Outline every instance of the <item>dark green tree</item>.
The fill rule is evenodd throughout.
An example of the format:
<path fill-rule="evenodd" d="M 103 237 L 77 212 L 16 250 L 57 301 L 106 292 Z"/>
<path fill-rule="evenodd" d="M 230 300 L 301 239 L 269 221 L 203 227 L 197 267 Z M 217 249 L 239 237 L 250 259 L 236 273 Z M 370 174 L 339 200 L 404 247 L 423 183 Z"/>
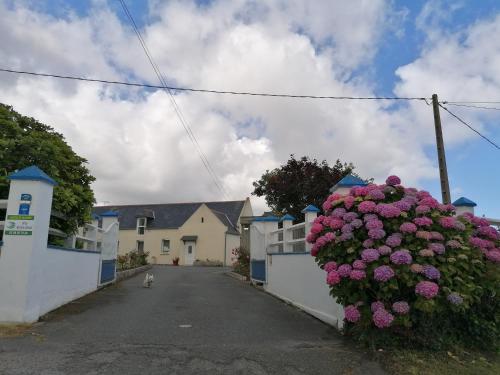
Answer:
<path fill-rule="evenodd" d="M 95 202 L 93 192 L 90 185 L 95 179 L 90 173 L 86 165 L 87 161 L 76 154 L 66 142 L 62 134 L 55 132 L 54 129 L 32 118 L 24 116 L 14 111 L 12 107 L 0 103 L 0 199 L 7 199 L 9 189 L 8 174 L 32 165 L 36 165 L 51 177 L 59 183 L 55 187 L 52 208 L 66 216 L 65 220 L 51 220 L 51 226 L 69 233 L 74 232 L 78 226 L 89 220 L 93 203 Z"/>
<path fill-rule="evenodd" d="M 325 160 L 319 162 L 315 159 L 311 159 L 305 156 L 297 160 L 293 154 L 292 154 L 286 164 L 272 170 L 267 170 L 258 181 L 253 182 L 254 190 L 252 194 L 260 197 L 264 196 L 267 204 L 272 209 L 275 214 L 282 215 L 286 213 L 290 214 L 299 220 L 303 220 L 304 216 L 301 212 L 307 205 L 312 204 L 320 208 L 325 199 L 329 194 L 329 189 L 345 176 L 353 171 L 354 167 L 352 163 L 347 164 L 337 160 L 333 166 L 329 166 Z"/>

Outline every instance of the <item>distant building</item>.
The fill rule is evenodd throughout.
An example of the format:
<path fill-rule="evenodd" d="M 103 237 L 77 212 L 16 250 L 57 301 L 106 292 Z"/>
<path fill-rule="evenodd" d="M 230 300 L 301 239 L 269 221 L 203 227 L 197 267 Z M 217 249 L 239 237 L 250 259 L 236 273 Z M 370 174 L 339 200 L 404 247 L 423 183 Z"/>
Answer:
<path fill-rule="evenodd" d="M 174 259 L 178 257 L 180 265 L 191 265 L 197 260 L 204 261 L 208 260 L 219 261 L 226 265 L 231 265 L 234 261 L 231 250 L 240 246 L 240 241 L 242 228 L 241 217 L 253 215 L 250 199 L 240 201 L 232 201 L 158 204 L 101 206 L 94 207 L 94 215 L 99 215 L 110 211 L 117 212 L 120 225 L 118 254 L 122 255 L 133 250 L 140 252 L 149 252 L 149 262 L 156 264 L 172 264 Z"/>

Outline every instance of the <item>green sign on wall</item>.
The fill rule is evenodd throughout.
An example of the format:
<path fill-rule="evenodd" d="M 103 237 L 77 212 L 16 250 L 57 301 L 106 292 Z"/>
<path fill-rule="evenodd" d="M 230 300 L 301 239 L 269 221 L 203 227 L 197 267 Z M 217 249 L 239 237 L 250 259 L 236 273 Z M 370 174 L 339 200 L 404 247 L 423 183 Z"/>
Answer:
<path fill-rule="evenodd" d="M 32 235 L 32 231 L 33 227 L 32 221 L 34 220 L 34 215 L 7 215 L 7 219 L 5 225 L 5 235 Z"/>

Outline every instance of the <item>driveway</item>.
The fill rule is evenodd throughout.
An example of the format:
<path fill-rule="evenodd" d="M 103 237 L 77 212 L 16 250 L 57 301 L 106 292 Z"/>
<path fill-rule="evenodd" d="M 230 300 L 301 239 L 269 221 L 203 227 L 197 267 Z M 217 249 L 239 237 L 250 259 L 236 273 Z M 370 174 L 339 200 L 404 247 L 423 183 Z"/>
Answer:
<path fill-rule="evenodd" d="M 248 374 L 382 374 L 380 367 L 363 352 L 348 345 L 335 330 L 302 312 L 249 285 L 228 277 L 221 268 L 176 267 L 154 267 L 155 282 L 151 289 L 142 288 L 143 274 L 80 299 L 50 314 L 45 321 L 23 337 L 0 339 L 0 374 Z"/>

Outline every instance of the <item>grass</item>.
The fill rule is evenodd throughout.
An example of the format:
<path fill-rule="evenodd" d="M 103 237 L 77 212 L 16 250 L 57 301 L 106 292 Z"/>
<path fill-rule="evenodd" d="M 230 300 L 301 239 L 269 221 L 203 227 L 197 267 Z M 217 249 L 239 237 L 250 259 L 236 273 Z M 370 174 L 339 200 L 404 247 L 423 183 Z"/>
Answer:
<path fill-rule="evenodd" d="M 32 327 L 32 325 L 30 324 L 0 324 L 0 338 L 10 338 L 22 336 L 27 335 Z"/>
<path fill-rule="evenodd" d="M 400 349 L 382 352 L 380 360 L 386 369 L 390 374 L 406 375 L 415 375 L 419 374 L 434 375 L 481 375 L 500 374 L 500 356 L 495 353 L 472 352 L 459 349 L 452 351 L 437 352 L 412 349 Z"/>

